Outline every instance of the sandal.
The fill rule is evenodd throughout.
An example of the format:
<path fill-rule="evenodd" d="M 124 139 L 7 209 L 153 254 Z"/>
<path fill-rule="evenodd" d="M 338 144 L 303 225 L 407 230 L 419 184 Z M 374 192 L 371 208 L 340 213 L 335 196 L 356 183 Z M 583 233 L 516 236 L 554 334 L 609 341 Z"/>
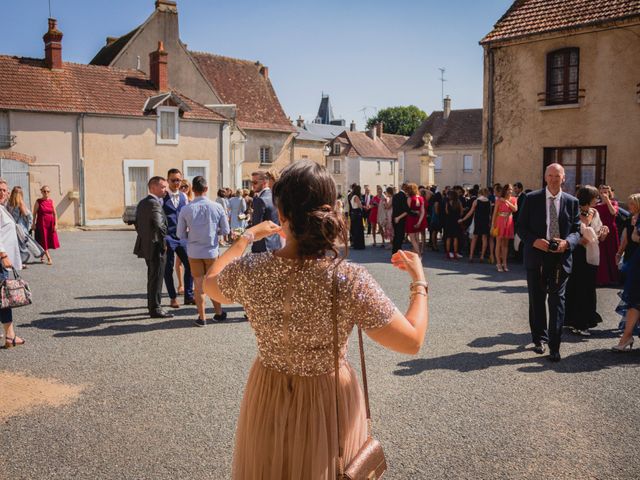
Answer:
<path fill-rule="evenodd" d="M 15 336 L 11 339 L 7 337 L 6 336 L 5 344 L 5 348 L 7 349 L 26 344 L 24 339 L 20 339 L 20 341 L 16 341 L 17 336 Z"/>

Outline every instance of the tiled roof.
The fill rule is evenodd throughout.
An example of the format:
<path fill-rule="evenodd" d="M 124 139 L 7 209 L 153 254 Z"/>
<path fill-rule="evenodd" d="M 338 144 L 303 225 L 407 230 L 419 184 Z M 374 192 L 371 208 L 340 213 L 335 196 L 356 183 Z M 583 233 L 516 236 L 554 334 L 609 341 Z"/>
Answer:
<path fill-rule="evenodd" d="M 432 145 L 435 147 L 439 146 L 460 145 L 482 145 L 482 109 L 463 109 L 459 110 L 452 110 L 446 121 L 442 111 L 435 111 L 420 125 L 403 145 L 401 149 L 406 150 L 420 148 L 424 145 L 423 138 L 425 133 L 429 133 L 433 136 Z"/>
<path fill-rule="evenodd" d="M 619 20 L 640 15 L 640 0 L 516 0 L 503 16 L 498 21 L 491 32 L 481 40 L 481 44 L 568 29 L 598 24 L 615 20 Z"/>
<path fill-rule="evenodd" d="M 285 114 L 269 79 L 260 73 L 260 65 L 255 62 L 199 52 L 190 53 L 216 92 L 220 96 L 223 103 L 235 104 L 237 108 L 237 120 L 240 128 L 260 130 L 271 130 L 287 132 L 296 132 Z"/>
<path fill-rule="evenodd" d="M 139 26 L 127 34 L 118 38 L 112 43 L 103 47 L 95 56 L 91 61 L 90 64 L 108 66 L 115 58 L 118 54 L 126 45 L 133 36 L 137 33 L 141 26 Z"/>
<path fill-rule="evenodd" d="M 51 70 L 45 67 L 44 60 L 0 55 L 0 109 L 36 111 L 45 112 L 91 113 L 110 114 L 141 117 L 145 115 L 143 108 L 147 99 L 159 93 L 144 74 L 136 70 L 127 70 L 101 66 L 86 65 L 64 62 L 62 70 Z M 184 112 L 183 118 L 190 119 L 222 120 L 225 118 L 177 92 L 173 92 L 191 109 Z"/>
<path fill-rule="evenodd" d="M 383 134 L 382 139 L 377 137 L 375 141 L 365 132 L 344 131 L 338 138 L 345 138 L 350 146 L 344 154 L 351 157 L 376 158 L 391 158 L 395 159 L 400 146 L 406 141 L 407 137 L 397 135 Z"/>

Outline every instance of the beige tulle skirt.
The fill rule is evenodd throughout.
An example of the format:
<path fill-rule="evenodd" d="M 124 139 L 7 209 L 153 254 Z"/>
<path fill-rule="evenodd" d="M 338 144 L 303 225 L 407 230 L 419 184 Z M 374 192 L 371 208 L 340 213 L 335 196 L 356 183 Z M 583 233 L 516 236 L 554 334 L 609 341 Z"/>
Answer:
<path fill-rule="evenodd" d="M 334 383 L 334 373 L 310 377 L 287 375 L 265 367 L 257 359 L 251 368 L 241 407 L 236 435 L 233 465 L 233 479 L 240 480 L 315 480 L 336 479 L 337 440 Z M 347 465 L 367 439 L 366 418 L 363 394 L 355 372 L 346 362 L 340 369 L 340 406 L 341 434 L 344 438 L 345 460 Z"/>

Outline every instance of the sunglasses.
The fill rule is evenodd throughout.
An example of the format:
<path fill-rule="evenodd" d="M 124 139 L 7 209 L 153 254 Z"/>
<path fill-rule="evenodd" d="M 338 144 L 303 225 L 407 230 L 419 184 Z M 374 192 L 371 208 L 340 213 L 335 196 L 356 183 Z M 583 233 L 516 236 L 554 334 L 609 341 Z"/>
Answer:
<path fill-rule="evenodd" d="M 50 193 L 50 190 L 41 190 L 41 193 Z"/>

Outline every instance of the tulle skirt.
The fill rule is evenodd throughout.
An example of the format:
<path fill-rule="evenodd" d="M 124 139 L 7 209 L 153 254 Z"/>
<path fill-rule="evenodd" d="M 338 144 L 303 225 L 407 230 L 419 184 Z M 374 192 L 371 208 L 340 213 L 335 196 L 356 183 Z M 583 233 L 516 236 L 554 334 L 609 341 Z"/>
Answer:
<path fill-rule="evenodd" d="M 265 367 L 256 359 L 251 369 L 241 406 L 236 435 L 233 465 L 233 480 L 300 479 L 335 479 L 338 446 L 333 372 L 329 374 L 310 377 L 287 375 Z M 349 463 L 366 440 L 367 432 L 364 397 L 355 372 L 346 362 L 340 369 L 340 384 L 339 388 L 341 429 L 345 451 L 345 464 Z"/>

